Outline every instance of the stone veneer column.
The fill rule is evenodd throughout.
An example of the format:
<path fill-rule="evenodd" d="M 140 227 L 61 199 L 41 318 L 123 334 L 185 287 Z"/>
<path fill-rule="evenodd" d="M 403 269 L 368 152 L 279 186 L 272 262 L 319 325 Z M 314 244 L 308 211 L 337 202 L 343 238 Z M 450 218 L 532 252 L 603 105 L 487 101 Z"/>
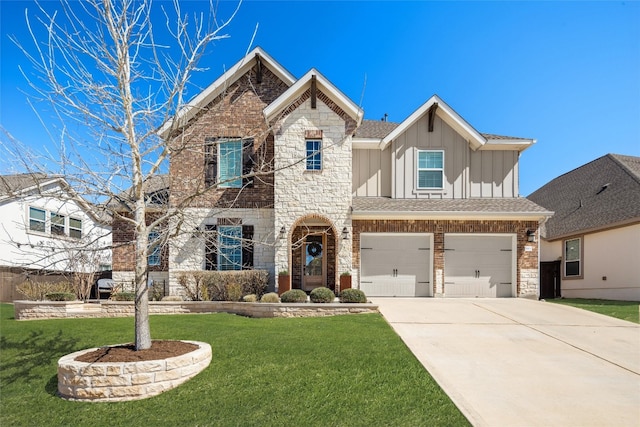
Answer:
<path fill-rule="evenodd" d="M 312 215 L 325 218 L 333 225 L 338 235 L 337 262 L 336 276 L 345 271 L 352 271 L 352 235 L 351 220 L 352 180 L 352 153 L 351 136 L 345 133 L 345 120 L 319 100 L 315 109 L 311 109 L 311 103 L 308 99 L 297 108 L 274 125 L 275 143 L 275 183 L 274 193 L 275 229 L 277 233 L 284 226 L 287 238 L 279 241 L 275 248 L 275 263 L 276 271 L 291 269 L 290 250 L 290 240 L 293 227 L 296 221 L 303 217 Z M 305 131 L 322 131 L 322 171 L 307 171 L 304 159 L 306 155 Z M 345 226 L 349 232 L 349 238 L 343 241 L 341 234 Z"/>

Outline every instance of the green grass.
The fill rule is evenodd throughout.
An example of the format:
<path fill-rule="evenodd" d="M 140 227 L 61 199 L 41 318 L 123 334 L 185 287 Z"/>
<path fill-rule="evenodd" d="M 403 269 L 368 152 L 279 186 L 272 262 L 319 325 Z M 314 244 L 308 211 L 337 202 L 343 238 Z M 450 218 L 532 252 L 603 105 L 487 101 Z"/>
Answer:
<path fill-rule="evenodd" d="M 213 359 L 210 366 L 197 376 L 179 387 L 155 397 L 138 401 L 115 403 L 90 403 L 65 401 L 56 396 L 57 380 L 56 374 L 57 360 L 65 354 L 86 348 L 133 341 L 133 318 L 99 319 L 76 319 L 16 322 L 13 318 L 13 305 L 1 304 L 0 309 L 0 420 L 1 426 L 245 426 L 446 426 L 469 425 L 465 418 L 405 346 L 380 315 L 374 314 L 298 319 L 252 319 L 226 314 L 151 316 L 153 339 L 187 339 L 209 342 L 213 350 Z"/>
<path fill-rule="evenodd" d="M 551 299 L 546 301 L 549 302 L 563 304 L 587 310 L 636 323 L 640 323 L 640 303 L 631 301 L 618 301 L 610 300 L 588 299 L 565 298 L 563 299 Z"/>

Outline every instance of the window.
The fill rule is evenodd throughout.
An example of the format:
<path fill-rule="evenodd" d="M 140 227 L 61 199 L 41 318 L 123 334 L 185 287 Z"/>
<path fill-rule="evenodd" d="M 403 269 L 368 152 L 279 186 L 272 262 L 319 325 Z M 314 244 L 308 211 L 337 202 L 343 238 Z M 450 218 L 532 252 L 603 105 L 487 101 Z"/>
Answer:
<path fill-rule="evenodd" d="M 435 151 L 419 150 L 417 153 L 417 189 L 442 189 L 444 180 L 444 151 Z"/>
<path fill-rule="evenodd" d="M 242 226 L 219 226 L 218 266 L 218 270 L 222 271 L 235 270 L 242 270 Z"/>
<path fill-rule="evenodd" d="M 65 230 L 65 216 L 54 213 L 51 213 L 51 235 L 57 235 L 62 236 L 66 235 Z"/>
<path fill-rule="evenodd" d="M 42 233 L 46 232 L 46 212 L 47 211 L 31 207 L 29 209 L 29 231 L 43 232 Z"/>
<path fill-rule="evenodd" d="M 219 173 L 219 177 L 220 187 L 225 188 L 241 188 L 242 186 L 242 141 L 238 140 L 232 140 L 219 143 L 219 158 L 220 162 Z"/>
<path fill-rule="evenodd" d="M 152 247 L 152 246 L 159 238 L 159 232 L 153 231 L 148 234 L 148 245 L 151 250 L 148 256 L 148 266 L 159 266 L 161 263 L 161 248 L 159 244 Z"/>
<path fill-rule="evenodd" d="M 575 239 L 567 240 L 564 243 L 564 269 L 565 277 L 576 277 L 581 276 L 581 241 L 580 237 Z"/>
<path fill-rule="evenodd" d="M 79 219 L 73 218 L 69 218 L 69 236 L 73 238 L 78 238 L 78 239 L 82 237 L 82 221 Z"/>
<path fill-rule="evenodd" d="M 322 170 L 322 140 L 306 140 L 306 170 L 318 171 Z"/>

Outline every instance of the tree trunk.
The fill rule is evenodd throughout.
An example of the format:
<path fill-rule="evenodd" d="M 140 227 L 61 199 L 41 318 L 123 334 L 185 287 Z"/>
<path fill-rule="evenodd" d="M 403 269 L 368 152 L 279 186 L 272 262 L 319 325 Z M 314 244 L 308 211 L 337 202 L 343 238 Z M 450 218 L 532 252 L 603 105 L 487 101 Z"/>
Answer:
<path fill-rule="evenodd" d="M 149 321 L 148 296 L 147 276 L 148 272 L 147 262 L 148 250 L 148 234 L 146 224 L 146 208 L 143 194 L 136 202 L 136 209 L 135 213 L 136 221 L 136 249 L 135 272 L 135 346 L 136 350 L 142 350 L 151 348 L 151 335 Z M 142 188 L 142 181 L 140 178 L 140 188 Z"/>

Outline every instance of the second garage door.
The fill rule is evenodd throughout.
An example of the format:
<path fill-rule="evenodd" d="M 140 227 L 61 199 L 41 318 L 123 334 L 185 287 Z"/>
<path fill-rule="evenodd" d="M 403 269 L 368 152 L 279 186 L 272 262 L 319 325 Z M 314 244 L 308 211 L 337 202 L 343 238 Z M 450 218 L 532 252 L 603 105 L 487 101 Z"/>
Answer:
<path fill-rule="evenodd" d="M 360 236 L 361 240 L 361 267 L 360 288 L 369 296 L 431 296 L 430 272 L 431 268 L 431 234 L 399 233 L 365 233 Z"/>
<path fill-rule="evenodd" d="M 445 235 L 445 244 L 444 293 L 446 297 L 509 297 L 514 295 L 515 272 L 514 267 L 514 243 L 515 239 L 513 235 Z"/>

